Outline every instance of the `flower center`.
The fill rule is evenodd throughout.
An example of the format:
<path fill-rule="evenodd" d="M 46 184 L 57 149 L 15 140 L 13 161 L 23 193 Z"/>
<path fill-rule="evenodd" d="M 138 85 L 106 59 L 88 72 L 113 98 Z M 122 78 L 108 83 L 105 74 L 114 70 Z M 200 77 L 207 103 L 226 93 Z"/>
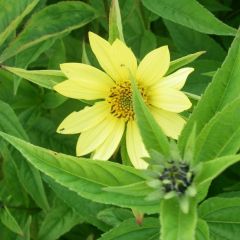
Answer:
<path fill-rule="evenodd" d="M 159 178 L 162 182 L 163 190 L 167 193 L 173 191 L 180 195 L 184 194 L 187 189 L 191 184 L 193 180 L 194 176 L 194 173 L 190 170 L 188 165 L 187 164 L 183 162 L 177 163 L 173 161 L 171 163 L 170 161 L 170 166 L 164 168 L 162 173 Z"/>
<path fill-rule="evenodd" d="M 110 93 L 107 99 L 107 101 L 111 106 L 111 114 L 116 117 L 124 119 L 126 121 L 132 120 L 134 119 L 134 115 L 132 99 L 132 92 L 131 85 L 130 81 L 123 81 L 117 83 L 110 89 Z M 138 88 L 144 100 L 144 102 L 147 102 L 147 95 L 145 89 L 139 85 L 138 84 Z"/>

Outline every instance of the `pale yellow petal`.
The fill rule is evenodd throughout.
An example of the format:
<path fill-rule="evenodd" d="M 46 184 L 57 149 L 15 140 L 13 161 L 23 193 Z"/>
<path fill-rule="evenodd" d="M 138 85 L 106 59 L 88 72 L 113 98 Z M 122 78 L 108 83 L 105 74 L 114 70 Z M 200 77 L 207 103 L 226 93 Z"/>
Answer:
<path fill-rule="evenodd" d="M 79 82 L 83 85 L 91 85 L 93 89 L 98 89 L 102 91 L 111 88 L 114 84 L 113 80 L 105 73 L 96 68 L 89 65 L 84 64 L 80 63 L 65 63 L 60 65 L 61 70 L 67 77 L 70 80 L 78 81 Z"/>
<path fill-rule="evenodd" d="M 137 68 L 137 62 L 136 58 L 134 54 L 130 48 L 126 46 L 127 45 L 118 39 L 114 41 L 114 42 L 112 45 L 112 51 L 113 51 L 116 58 L 119 61 L 120 65 L 123 69 L 123 71 L 125 66 L 126 75 L 126 79 L 127 79 L 129 75 L 129 70 L 133 76 L 135 76 Z"/>
<path fill-rule="evenodd" d="M 182 118 L 179 114 L 162 110 L 157 108 L 151 107 L 150 109 L 154 117 L 165 134 L 170 137 L 176 139 L 178 138 L 184 126 L 186 121 Z"/>
<path fill-rule="evenodd" d="M 91 48 L 97 59 L 102 68 L 106 71 L 112 79 L 116 81 L 120 80 L 124 80 L 123 77 L 123 71 L 120 63 L 116 57 L 111 45 L 106 40 L 95 34 L 91 32 L 89 32 L 89 39 Z"/>
<path fill-rule="evenodd" d="M 170 56 L 169 51 L 167 46 L 163 46 L 152 51 L 146 55 L 140 63 L 137 70 L 137 79 L 141 84 L 142 82 L 145 86 L 149 86 L 153 84 L 163 77 L 167 71 L 169 67 L 170 61 Z"/>
<path fill-rule="evenodd" d="M 190 73 L 194 71 L 194 68 L 187 67 L 178 70 L 172 74 L 165 77 L 160 80 L 153 85 L 152 88 L 173 88 L 177 90 L 181 90 L 184 85 L 186 81 L 186 80 Z M 148 90 L 151 91 L 151 90 L 152 89 Z"/>
<path fill-rule="evenodd" d="M 79 99 L 92 100 L 99 99 L 103 99 L 107 97 L 108 97 L 110 90 L 109 88 L 104 88 L 98 89 L 96 85 L 92 84 L 82 84 L 80 81 L 66 80 L 54 86 L 54 90 L 61 94 L 62 95 L 70 98 Z"/>
<path fill-rule="evenodd" d="M 110 111 L 109 106 L 106 102 L 102 101 L 103 102 L 98 102 L 94 104 L 94 105 L 90 107 L 86 107 L 82 110 L 77 112 L 74 112 L 67 116 L 59 126 L 57 130 L 57 132 L 61 133 L 62 134 L 74 134 L 82 132 L 87 130 L 95 126 L 105 119 L 107 115 L 108 115 Z"/>
<path fill-rule="evenodd" d="M 80 136 L 78 140 L 76 150 L 77 156 L 82 156 L 87 154 L 93 151 L 99 147 L 106 139 L 109 136 L 113 129 L 117 120 L 117 119 L 110 114 L 111 115 L 107 116 L 104 120 L 94 127 L 88 130 L 83 132 Z"/>
<path fill-rule="evenodd" d="M 126 138 L 127 151 L 130 159 L 134 167 L 138 169 L 146 169 L 148 165 L 142 158 L 144 157 L 148 157 L 149 156 L 142 141 L 138 127 L 135 121 L 129 121 L 127 125 Z"/>
<path fill-rule="evenodd" d="M 182 92 L 181 91 L 170 88 L 159 88 L 161 89 L 152 90 L 149 94 L 149 103 L 154 106 L 167 111 L 174 112 L 181 112 L 190 108 L 191 107 L 191 103 L 187 96 Z"/>
<path fill-rule="evenodd" d="M 106 139 L 96 150 L 93 155 L 93 159 L 103 160 L 107 160 L 111 157 L 118 147 L 124 131 L 125 126 L 125 122 L 121 119 L 120 119 L 116 122 L 115 126 L 112 131 Z"/>

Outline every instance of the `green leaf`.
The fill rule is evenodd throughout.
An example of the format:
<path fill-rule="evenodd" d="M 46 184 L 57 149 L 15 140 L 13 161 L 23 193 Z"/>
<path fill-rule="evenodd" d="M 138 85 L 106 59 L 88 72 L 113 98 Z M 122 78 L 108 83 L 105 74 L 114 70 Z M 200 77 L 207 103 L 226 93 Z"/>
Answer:
<path fill-rule="evenodd" d="M 60 202 L 57 206 L 53 207 L 47 214 L 42 222 L 38 235 L 38 240 L 46 240 L 59 239 L 60 236 L 67 232 L 74 226 L 80 223 L 81 222 L 81 218 L 75 211 L 64 204 L 64 203 Z"/>
<path fill-rule="evenodd" d="M 100 229 L 100 230 L 105 231 L 109 228 L 108 225 L 103 222 L 99 219 L 97 217 L 98 214 L 109 206 L 102 204 L 94 202 L 88 199 L 86 199 L 82 197 L 75 192 L 74 192 L 63 186 L 57 183 L 52 179 L 50 177 L 44 176 L 44 179 L 50 187 L 54 192 L 58 198 L 62 200 L 67 205 L 73 209 L 80 216 L 82 220 L 90 224 L 95 226 Z"/>
<path fill-rule="evenodd" d="M 122 26 L 121 15 L 118 0 L 112 0 L 111 7 L 110 6 L 109 21 L 109 37 L 108 41 L 111 43 L 114 42 L 115 39 L 119 39 L 124 42 L 124 38 L 122 30 Z"/>
<path fill-rule="evenodd" d="M 210 232 L 210 239 L 219 240 L 238 240 L 240 232 L 240 198 L 237 197 L 229 198 L 214 197 L 207 200 L 202 203 L 199 208 L 199 216 L 207 222 L 209 226 Z"/>
<path fill-rule="evenodd" d="M 134 111 L 136 115 L 137 124 L 138 124 L 140 132 L 142 136 L 142 139 L 148 151 L 152 149 L 162 153 L 164 155 L 169 155 L 169 145 L 168 141 L 166 137 L 163 133 L 160 127 L 153 117 L 149 110 L 146 106 L 138 89 L 134 80 L 133 78 L 132 82 L 133 94 L 133 101 Z"/>
<path fill-rule="evenodd" d="M 16 115 L 10 106 L 6 103 L 0 100 L 0 110 L 1 108 L 0 115 L 0 130 L 8 133 L 15 136 L 23 139 L 28 140 L 28 137 L 22 126 L 19 121 Z"/>
<path fill-rule="evenodd" d="M 109 231 L 103 234 L 101 238 L 98 239 L 101 240 L 131 240 L 135 239 L 142 240 L 158 240 L 159 238 L 159 223 L 158 219 L 147 217 L 149 218 L 144 218 L 143 224 L 140 225 L 136 224 L 136 220 L 134 219 L 128 219 Z"/>
<path fill-rule="evenodd" d="M 199 218 L 197 223 L 196 236 L 196 240 L 210 240 L 209 232 L 209 228 L 207 222 L 204 220 Z"/>
<path fill-rule="evenodd" d="M 217 112 L 222 110 L 228 104 L 239 97 L 240 87 L 239 81 L 240 69 L 239 67 L 240 63 L 240 29 L 238 33 L 231 46 L 227 56 L 222 66 L 216 73 L 211 84 L 210 83 L 206 91 L 202 97 L 186 125 L 179 139 L 179 145 L 182 151 L 187 140 L 189 134 L 194 124 L 196 124 L 196 135 L 198 136 L 202 129 Z"/>
<path fill-rule="evenodd" d="M 7 0 L 1 0 L 0 3 L 0 10 L 1 8 L 0 17 L 0 47 L 10 35 L 16 29 L 19 24 L 27 14 L 31 12 L 34 7 L 36 6 L 39 1 L 40 0 L 23 0 L 19 1 L 11 0 L 5 1 Z"/>
<path fill-rule="evenodd" d="M 0 57 L 0 62 L 3 62 L 12 57 L 16 55 L 26 49 L 51 38 L 60 36 L 73 30 L 81 27 L 85 25 L 91 21 L 96 17 L 93 9 L 89 6 L 81 2 L 61 2 L 45 7 L 44 9 L 33 15 L 27 24 L 24 29 L 18 36 L 2 54 Z M 68 17 L 71 16 L 71 18 Z"/>
<path fill-rule="evenodd" d="M 147 181 L 142 181 L 144 182 L 133 183 L 133 184 L 116 187 L 110 187 L 104 188 L 105 191 L 119 193 L 126 195 L 133 196 L 140 196 L 143 198 L 144 198 L 150 193 L 154 190 L 148 186 L 146 182 Z"/>
<path fill-rule="evenodd" d="M 206 52 L 203 57 L 206 59 L 216 60 L 223 61 L 226 55 L 226 51 L 221 47 L 221 45 L 212 38 L 206 34 L 200 33 L 188 28 L 170 21 L 164 20 L 164 24 L 165 24 L 169 32 L 172 39 L 174 39 L 174 44 L 181 53 L 188 54 L 193 52 L 204 51 Z"/>
<path fill-rule="evenodd" d="M 170 62 L 170 64 L 167 74 L 168 75 L 180 68 L 192 62 L 202 55 L 203 53 L 204 55 L 205 51 L 201 51 L 191 54 L 185 56 L 177 59 Z"/>
<path fill-rule="evenodd" d="M 0 219 L 3 224 L 9 229 L 13 232 L 19 234 L 19 235 L 23 235 L 23 232 L 21 228 L 13 216 L 10 212 L 7 207 L 5 207 L 0 209 Z"/>
<path fill-rule="evenodd" d="M 36 84 L 40 86 L 45 88 L 52 89 L 54 85 L 55 85 L 61 82 L 66 79 L 66 78 L 62 72 L 58 70 L 26 70 L 19 68 L 10 67 L 6 66 L 2 66 L 3 68 L 12 73 L 18 76 Z"/>
<path fill-rule="evenodd" d="M 197 176 L 196 177 L 195 181 L 199 188 L 202 184 L 206 184 L 206 182 L 210 182 L 227 168 L 233 164 L 239 161 L 240 161 L 240 155 L 228 155 L 230 156 L 226 156 L 214 159 L 214 160 L 207 161 L 202 163 L 201 169 Z"/>
<path fill-rule="evenodd" d="M 161 231 L 161 235 L 160 239 L 163 240 L 194 240 L 195 238 L 195 234 L 197 222 L 197 216 L 196 205 L 193 199 L 191 203 L 190 202 L 189 212 L 186 214 L 183 213 L 180 207 L 180 205 L 178 200 L 175 196 L 175 198 L 161 201 L 160 217 Z"/>
<path fill-rule="evenodd" d="M 226 155 L 235 154 L 239 150 L 240 146 L 240 120 L 239 115 L 240 97 L 227 106 L 220 112 L 215 115 L 205 126 L 202 130 L 198 137 L 196 141 L 196 149 L 194 158 L 195 162 L 207 161 L 212 159 Z"/>
<path fill-rule="evenodd" d="M 18 176 L 21 183 L 25 189 L 32 197 L 40 207 L 46 210 L 49 208 L 48 203 L 43 184 L 41 178 L 40 173 L 29 164 L 21 158 L 15 159 L 10 153 L 5 151 L 5 154 L 8 153 L 8 159 L 14 161 L 15 163 Z M 11 134 L 20 138 L 28 140 L 28 136 L 27 136 L 18 119 L 11 107 L 7 104 L 1 101 L 0 102 L 0 130 Z"/>
<path fill-rule="evenodd" d="M 156 14 L 164 18 L 182 25 L 186 26 L 195 30 L 201 32 L 209 34 L 226 35 L 230 35 L 232 36 L 236 34 L 236 30 L 233 28 L 225 24 L 218 19 L 210 12 L 206 9 L 199 3 L 195 0 L 180 0 L 182 1 L 174 0 L 142 0 L 145 7 Z"/>
<path fill-rule="evenodd" d="M 94 199 L 94 201 L 109 204 L 114 204 L 123 207 L 133 207 L 149 213 L 157 212 L 159 211 L 159 207 L 156 201 L 147 202 L 141 197 L 137 197 L 107 192 L 102 190 L 103 188 L 111 186 L 120 186 L 143 181 L 142 171 L 115 163 L 74 157 L 58 153 L 42 148 L 35 146 L 22 140 L 1 132 L 0 134 L 3 138 L 17 148 L 26 159 L 38 169 L 48 176 L 55 180 L 56 182 L 77 193 L 83 197 L 89 199 Z"/>

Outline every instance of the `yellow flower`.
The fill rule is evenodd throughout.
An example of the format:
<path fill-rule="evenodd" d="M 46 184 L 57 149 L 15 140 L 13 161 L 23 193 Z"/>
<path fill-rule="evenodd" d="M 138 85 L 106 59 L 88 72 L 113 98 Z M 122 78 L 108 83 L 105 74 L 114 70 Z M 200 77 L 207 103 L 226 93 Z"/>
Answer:
<path fill-rule="evenodd" d="M 117 39 L 112 45 L 102 38 L 95 34 L 90 32 L 89 37 L 91 48 L 104 72 L 94 67 L 85 64 L 77 63 L 66 63 L 61 65 L 61 70 L 66 75 L 67 80 L 55 85 L 54 89 L 61 94 L 74 99 L 99 100 L 94 105 L 72 113 L 63 120 L 57 131 L 62 134 L 74 134 L 81 133 L 77 143 L 76 150 L 77 156 L 82 156 L 92 152 L 92 159 L 108 160 L 111 157 L 118 147 L 126 127 L 126 142 L 128 154 L 133 165 L 137 168 L 147 168 L 147 163 L 141 158 L 149 156 L 143 144 L 138 127 L 134 118 L 132 102 L 132 93 L 129 72 L 134 76 L 144 100 L 158 123 L 167 136 L 177 139 L 185 123 L 185 121 L 178 113 L 190 108 L 191 103 L 185 94 L 180 91 L 193 68 L 183 68 L 168 76 L 164 77 L 169 67 L 170 61 L 169 51 L 167 46 L 160 47 L 148 53 L 138 65 L 136 58 L 131 50 L 124 43 Z"/>

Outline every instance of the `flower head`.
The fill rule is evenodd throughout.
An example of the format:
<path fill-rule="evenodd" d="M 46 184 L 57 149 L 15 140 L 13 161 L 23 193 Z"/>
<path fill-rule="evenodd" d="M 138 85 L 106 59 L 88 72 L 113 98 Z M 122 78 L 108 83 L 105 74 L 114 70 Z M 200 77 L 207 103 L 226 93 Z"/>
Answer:
<path fill-rule="evenodd" d="M 124 43 L 117 39 L 111 44 L 102 38 L 95 34 L 90 32 L 89 37 L 91 48 L 97 59 L 100 65 L 104 71 L 88 65 L 79 63 L 66 63 L 61 65 L 61 69 L 68 79 L 56 85 L 54 89 L 61 94 L 71 98 L 89 100 L 99 100 L 92 106 L 86 107 L 78 112 L 74 112 L 65 118 L 58 128 L 58 132 L 64 134 L 72 134 L 81 133 L 77 143 L 76 152 L 79 157 L 92 152 L 92 158 L 97 159 L 105 160 L 109 159 L 118 147 L 125 129 L 126 129 L 126 142 L 128 154 L 133 165 L 137 168 L 146 168 L 148 164 L 141 158 L 149 156 L 144 146 L 135 120 L 132 101 L 132 93 L 130 75 L 134 77 L 143 98 L 158 123 L 167 136 L 177 139 L 185 123 L 185 121 L 178 113 L 190 108 L 191 103 L 185 94 L 180 91 L 193 68 L 183 68 L 170 75 L 165 76 L 170 64 L 170 59 L 168 47 L 164 46 L 156 49 L 147 54 L 138 66 L 137 60 L 132 51 Z"/>

